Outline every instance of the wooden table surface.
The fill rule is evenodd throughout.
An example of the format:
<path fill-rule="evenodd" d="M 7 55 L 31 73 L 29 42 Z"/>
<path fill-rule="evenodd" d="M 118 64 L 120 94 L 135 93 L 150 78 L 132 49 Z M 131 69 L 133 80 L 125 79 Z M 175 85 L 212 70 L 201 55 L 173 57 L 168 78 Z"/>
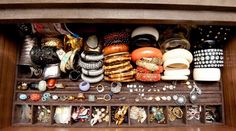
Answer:
<path fill-rule="evenodd" d="M 1 131 L 76 131 L 80 130 L 87 131 L 122 131 L 157 131 L 214 131 L 236 131 L 236 128 L 229 127 L 223 126 L 210 126 L 206 127 L 179 127 L 161 128 L 51 128 L 33 127 L 11 127 L 2 129 Z"/>

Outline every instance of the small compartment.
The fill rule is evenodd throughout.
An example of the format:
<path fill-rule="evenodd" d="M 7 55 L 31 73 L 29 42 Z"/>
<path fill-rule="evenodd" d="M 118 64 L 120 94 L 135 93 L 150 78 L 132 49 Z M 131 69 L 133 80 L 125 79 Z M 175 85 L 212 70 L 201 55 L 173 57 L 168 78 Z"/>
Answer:
<path fill-rule="evenodd" d="M 221 124 L 223 123 L 223 119 L 222 112 L 223 114 L 222 106 L 220 105 L 206 105 L 205 108 L 205 122 L 207 123 L 218 124 L 216 123 Z"/>
<path fill-rule="evenodd" d="M 111 106 L 111 125 L 114 126 L 128 126 L 129 124 L 129 120 L 128 116 L 129 106 L 127 105 L 124 105 L 120 106 Z"/>
<path fill-rule="evenodd" d="M 72 113 L 71 118 L 72 126 L 77 126 L 81 127 L 82 125 L 82 127 L 86 126 L 90 126 L 91 112 L 91 108 L 88 106 L 73 106 L 72 109 Z"/>
<path fill-rule="evenodd" d="M 32 122 L 32 106 L 27 104 L 23 105 L 15 105 L 15 109 L 14 116 L 13 120 L 15 124 L 31 124 Z"/>
<path fill-rule="evenodd" d="M 54 126 L 58 126 L 69 125 L 71 124 L 71 118 L 72 106 L 53 106 L 52 115 L 53 113 L 52 119 L 52 123 Z"/>
<path fill-rule="evenodd" d="M 203 124 L 204 122 L 204 111 L 203 109 L 204 107 L 200 105 L 190 105 L 192 106 L 187 106 L 186 113 L 186 119 L 188 124 L 193 125 Z"/>
<path fill-rule="evenodd" d="M 186 123 L 186 118 L 185 120 L 186 116 L 186 110 L 185 106 L 169 106 L 167 110 L 168 120 L 169 124 L 172 125 L 185 125 Z"/>
<path fill-rule="evenodd" d="M 167 110 L 166 106 L 150 106 L 149 109 L 149 115 L 148 120 L 149 118 L 149 124 L 152 126 L 167 124 Z"/>
<path fill-rule="evenodd" d="M 110 115 L 109 112 L 109 107 L 107 106 L 96 106 L 92 107 L 92 112 L 91 116 L 90 125 L 96 127 L 105 127 L 109 126 Z"/>
<path fill-rule="evenodd" d="M 34 67 L 27 65 L 19 65 L 17 66 L 18 70 L 18 78 L 38 78 L 42 77 L 43 70 L 42 68 Z"/>
<path fill-rule="evenodd" d="M 131 126 L 147 126 L 148 124 L 148 107 L 146 106 L 131 106 L 130 109 L 130 115 L 129 113 L 130 122 Z"/>
<path fill-rule="evenodd" d="M 50 125 L 51 121 L 51 110 L 50 106 L 46 106 L 42 105 L 43 106 L 33 106 L 33 124 L 44 125 Z"/>

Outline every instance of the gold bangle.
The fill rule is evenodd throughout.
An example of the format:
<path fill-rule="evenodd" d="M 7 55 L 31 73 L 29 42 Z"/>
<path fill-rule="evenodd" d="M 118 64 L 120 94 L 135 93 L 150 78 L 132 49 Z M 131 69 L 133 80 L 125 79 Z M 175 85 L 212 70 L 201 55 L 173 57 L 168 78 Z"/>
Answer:
<path fill-rule="evenodd" d="M 125 72 L 130 70 L 134 68 L 132 66 L 130 63 L 129 65 L 124 67 L 117 70 L 109 71 L 105 71 L 105 75 L 112 75 L 113 74 Z"/>
<path fill-rule="evenodd" d="M 103 66 L 104 70 L 108 70 L 112 69 L 119 68 L 126 66 L 128 66 L 130 63 L 130 61 L 129 61 L 115 65 L 109 66 Z"/>

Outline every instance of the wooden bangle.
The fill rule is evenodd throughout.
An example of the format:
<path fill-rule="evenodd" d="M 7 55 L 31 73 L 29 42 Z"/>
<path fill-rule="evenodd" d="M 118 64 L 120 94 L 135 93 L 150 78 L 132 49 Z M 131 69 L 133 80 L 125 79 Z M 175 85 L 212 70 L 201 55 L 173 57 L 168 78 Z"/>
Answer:
<path fill-rule="evenodd" d="M 107 77 L 114 78 L 118 78 L 132 76 L 136 74 L 136 73 L 135 69 L 132 70 L 127 72 L 115 74 L 110 75 Z"/>
<path fill-rule="evenodd" d="M 159 70 L 159 66 L 155 64 L 148 62 L 140 60 L 137 60 L 136 62 L 136 66 L 137 65 L 141 67 L 145 68 L 153 72 Z"/>
<path fill-rule="evenodd" d="M 161 60 L 162 56 L 162 52 L 158 49 L 153 47 L 141 47 L 143 48 L 139 48 L 135 50 L 131 53 L 131 57 L 133 62 L 137 62 L 136 61 L 141 59 L 142 58 L 160 58 Z"/>
<path fill-rule="evenodd" d="M 113 44 L 115 45 L 110 45 L 104 48 L 103 50 L 103 54 L 106 55 L 107 55 L 120 52 L 128 52 L 129 48 L 127 44 Z"/>
<path fill-rule="evenodd" d="M 142 73 L 150 73 L 159 74 L 163 72 L 163 67 L 162 66 L 158 66 L 159 69 L 153 72 L 145 68 L 138 66 L 136 69 L 137 72 Z"/>
<path fill-rule="evenodd" d="M 134 76 L 125 77 L 117 78 L 110 78 L 105 76 L 104 78 L 106 81 L 119 82 L 131 82 L 136 80 L 132 77 Z"/>
<path fill-rule="evenodd" d="M 109 59 L 105 59 L 104 62 L 106 64 L 114 63 L 115 62 L 119 62 L 130 61 L 131 59 L 131 57 L 127 56 L 120 56 L 118 57 L 114 57 Z"/>
<path fill-rule="evenodd" d="M 135 80 L 146 82 L 155 82 L 160 81 L 161 75 L 160 74 L 146 73 L 138 73 L 140 72 L 136 73 L 135 78 L 137 79 Z"/>
<path fill-rule="evenodd" d="M 133 69 L 132 65 L 131 64 L 129 65 L 124 67 L 117 70 L 109 71 L 105 71 L 105 75 L 112 75 L 113 74 L 125 72 L 130 70 Z"/>
<path fill-rule="evenodd" d="M 115 65 L 109 66 L 103 66 L 104 70 L 109 70 L 117 68 L 122 68 L 120 67 L 128 66 L 130 63 L 130 61 L 129 61 Z"/>

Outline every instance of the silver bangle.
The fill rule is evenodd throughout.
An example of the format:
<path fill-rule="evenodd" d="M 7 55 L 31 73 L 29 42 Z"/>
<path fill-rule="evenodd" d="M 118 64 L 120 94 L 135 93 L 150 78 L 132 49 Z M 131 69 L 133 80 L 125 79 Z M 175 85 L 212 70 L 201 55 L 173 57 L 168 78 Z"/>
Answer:
<path fill-rule="evenodd" d="M 89 70 L 82 68 L 82 73 L 89 76 L 97 76 L 103 73 L 105 71 L 103 70 L 105 69 L 101 68 L 97 70 Z"/>
<path fill-rule="evenodd" d="M 82 58 L 87 61 L 99 61 L 103 59 L 104 57 L 104 55 L 103 54 L 95 55 L 87 54 L 83 51 L 81 54 L 81 58 Z"/>
<path fill-rule="evenodd" d="M 95 70 L 101 68 L 103 64 L 103 62 L 102 61 L 94 62 L 87 62 L 89 63 L 82 61 L 80 58 L 79 60 L 79 66 L 85 69 L 91 70 Z"/>
<path fill-rule="evenodd" d="M 113 92 L 115 94 L 120 92 L 121 90 L 122 84 L 119 82 L 112 82 L 111 85 L 111 92 Z"/>
<path fill-rule="evenodd" d="M 103 81 L 104 75 L 102 74 L 96 77 L 91 77 L 85 76 L 83 73 L 81 76 L 82 80 L 83 80 L 89 83 L 96 83 L 101 81 L 102 79 Z"/>
<path fill-rule="evenodd" d="M 99 84 L 99 86 L 98 84 L 96 88 L 99 93 L 102 93 L 105 89 L 103 85 Z"/>

